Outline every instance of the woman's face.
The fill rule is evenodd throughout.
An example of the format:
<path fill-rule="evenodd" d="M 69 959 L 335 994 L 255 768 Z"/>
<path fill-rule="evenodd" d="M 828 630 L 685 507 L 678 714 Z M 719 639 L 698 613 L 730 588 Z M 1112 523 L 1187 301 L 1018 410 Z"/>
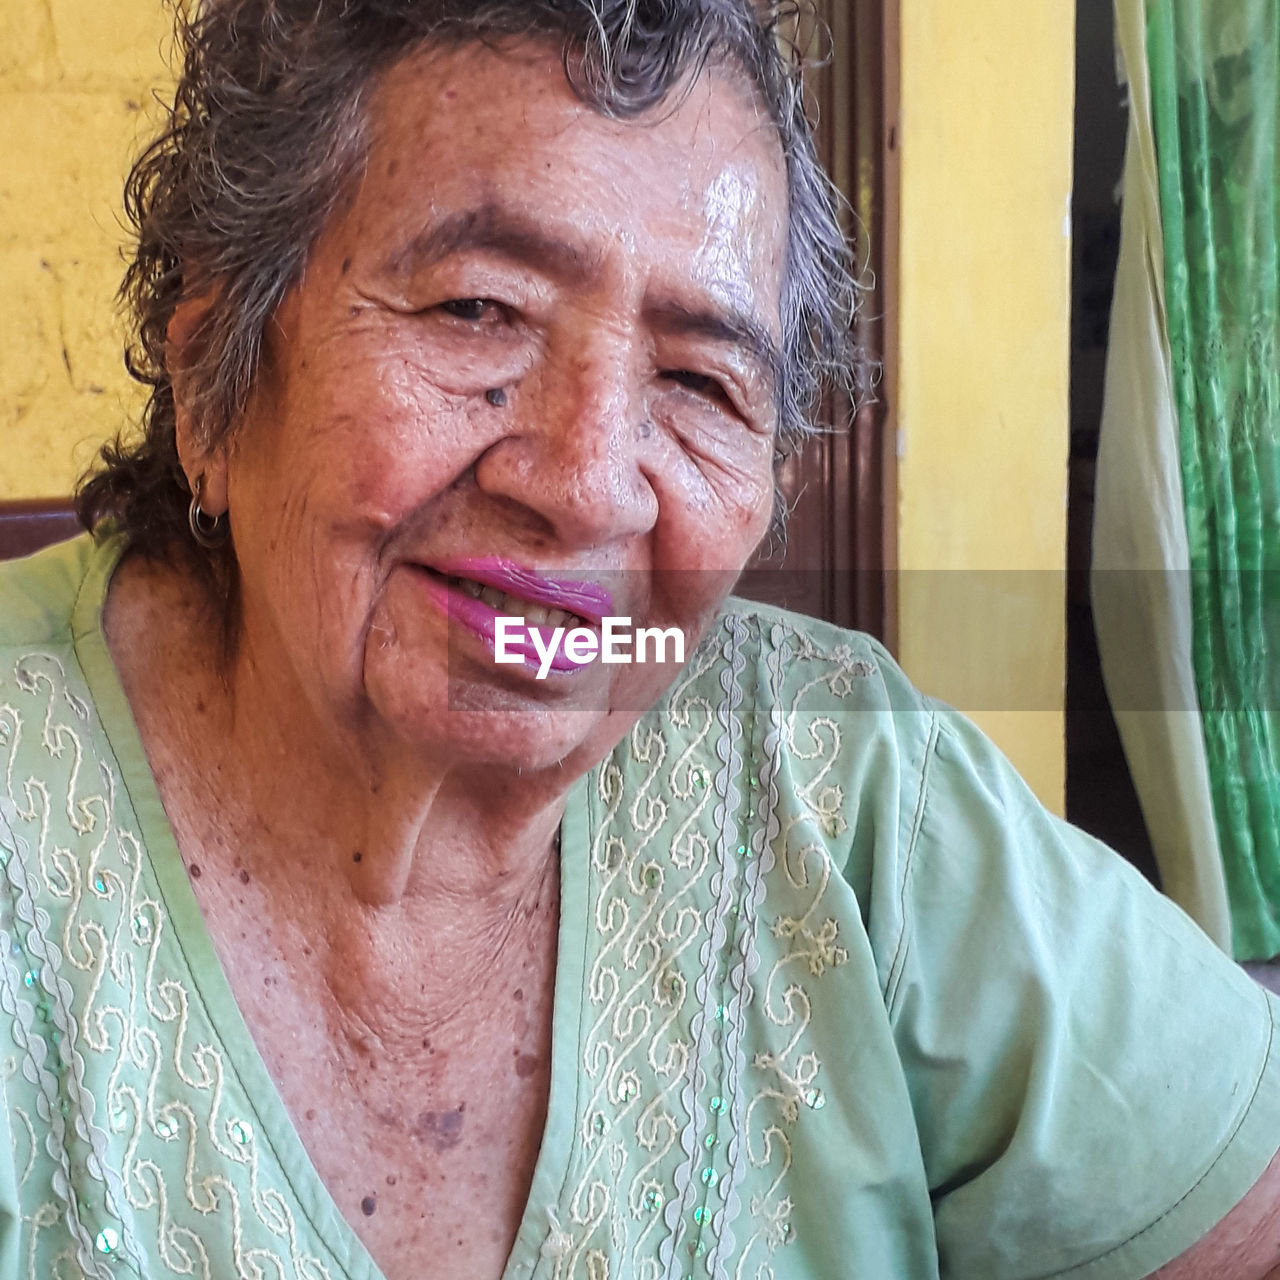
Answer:
<path fill-rule="evenodd" d="M 242 583 L 241 653 L 281 696 L 304 699 L 316 720 L 442 760 L 540 768 L 559 762 L 585 767 L 605 753 L 674 677 L 674 666 L 595 663 L 538 677 L 536 665 L 496 663 L 490 636 L 495 613 L 573 627 L 610 613 L 638 626 L 684 629 L 689 653 L 769 523 L 787 195 L 775 133 L 738 84 L 709 73 L 683 99 L 635 122 L 609 121 L 572 96 L 555 52 L 531 43 L 503 53 L 472 45 L 410 57 L 384 77 L 371 101 L 369 162 L 357 195 L 318 239 L 305 274 L 269 327 L 260 376 L 246 416 L 226 446 L 200 461 L 206 511 L 229 510 Z"/>

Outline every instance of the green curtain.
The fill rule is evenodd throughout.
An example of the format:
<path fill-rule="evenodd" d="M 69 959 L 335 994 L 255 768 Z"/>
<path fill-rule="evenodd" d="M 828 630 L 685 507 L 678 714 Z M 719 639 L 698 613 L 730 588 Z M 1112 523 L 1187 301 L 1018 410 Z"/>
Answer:
<path fill-rule="evenodd" d="M 1164 293 L 1190 568 L 1193 659 L 1215 820 L 1224 866 L 1234 952 L 1240 960 L 1280 955 L 1280 555 L 1280 366 L 1277 362 L 1280 220 L 1280 0 L 1147 0 L 1147 48 L 1164 248 Z"/>

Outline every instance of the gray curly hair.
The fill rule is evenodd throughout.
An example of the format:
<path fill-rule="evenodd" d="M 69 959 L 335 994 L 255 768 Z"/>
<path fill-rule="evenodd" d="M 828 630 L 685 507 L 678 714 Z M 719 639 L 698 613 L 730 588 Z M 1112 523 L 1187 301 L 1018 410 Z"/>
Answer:
<path fill-rule="evenodd" d="M 126 183 L 125 208 L 138 240 L 120 292 L 134 329 L 125 360 L 131 376 L 151 388 L 140 439 L 123 436 L 105 447 L 76 495 L 80 519 L 91 530 L 109 518 L 136 551 L 159 557 L 188 546 L 186 480 L 178 461 L 173 374 L 165 347 L 174 310 L 183 300 L 206 300 L 182 369 L 184 402 L 199 442 L 212 446 L 232 430 L 248 401 L 269 319 L 303 271 L 310 248 L 336 209 L 354 194 L 366 154 L 365 102 L 376 76 L 417 47 L 530 37 L 558 42 L 568 82 L 582 100 L 611 117 L 634 118 L 677 92 L 710 65 L 744 76 L 772 118 L 786 162 L 790 221 L 782 300 L 783 364 L 778 383 L 779 440 L 784 447 L 812 430 L 811 416 L 824 383 L 856 392 L 861 367 L 851 333 L 857 293 L 838 217 L 839 200 L 818 161 L 804 112 L 798 61 L 786 51 L 782 28 L 797 16 L 798 3 L 754 0 L 205 0 L 191 13 L 177 12 L 177 38 L 184 65 L 165 127 L 139 158 Z M 228 592 L 234 579 L 234 553 L 228 548 L 196 561 Z"/>

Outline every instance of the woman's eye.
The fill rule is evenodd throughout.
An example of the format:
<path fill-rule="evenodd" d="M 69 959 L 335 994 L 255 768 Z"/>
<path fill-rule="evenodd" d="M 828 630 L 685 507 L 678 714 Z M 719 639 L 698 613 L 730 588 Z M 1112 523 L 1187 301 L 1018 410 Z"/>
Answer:
<path fill-rule="evenodd" d="M 480 298 L 451 299 L 441 304 L 441 308 L 450 315 L 462 320 L 477 323 L 502 310 L 501 304 L 489 299 Z"/>
<path fill-rule="evenodd" d="M 696 393 L 721 401 L 726 399 L 725 393 L 719 382 L 713 377 L 688 370 L 665 370 L 662 376 L 666 379 Z"/>

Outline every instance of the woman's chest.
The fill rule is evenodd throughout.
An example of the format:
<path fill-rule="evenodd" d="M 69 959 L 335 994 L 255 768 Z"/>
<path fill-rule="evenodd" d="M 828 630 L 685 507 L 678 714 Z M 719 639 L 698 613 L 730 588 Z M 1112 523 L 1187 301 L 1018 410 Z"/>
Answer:
<path fill-rule="evenodd" d="M 929 1275 L 928 1197 L 883 1022 L 873 966 L 861 962 L 854 917 L 838 911 L 816 863 L 801 889 L 772 880 L 758 894 L 728 891 L 705 859 L 682 866 L 676 838 L 662 861 L 603 838 L 588 848 L 571 825 L 565 860 L 591 873 L 566 877 L 561 909 L 566 922 L 555 967 L 555 1067 L 549 1090 L 550 993 L 457 975 L 482 1027 L 502 1031 L 463 1050 L 423 1030 L 415 1063 L 399 1052 L 410 1040 L 407 1019 L 393 1053 L 371 1029 L 361 1070 L 325 1053 L 330 1029 L 320 999 L 293 992 L 259 964 L 241 975 L 219 969 L 193 922 L 169 915 L 126 837 L 83 856 L 86 877 L 71 894 L 50 878 L 29 916 L 13 991 L 32 1047 L 15 1058 L 9 1088 L 24 1221 L 54 1223 L 29 1245 L 51 1274 L 73 1212 L 86 1252 L 137 1257 L 139 1275 L 187 1274 L 207 1255 L 207 1275 L 237 1275 L 235 1257 L 268 1258 L 278 1275 L 368 1280 L 373 1274 L 357 1237 L 389 1280 L 425 1274 L 499 1276 L 510 1251 L 512 1277 L 653 1277 L 670 1274 L 752 1274 L 765 1265 L 778 1276 L 824 1276 L 814 1257 L 849 1257 L 848 1274 Z M 538 1005 L 525 1024 L 542 1029 L 545 1051 L 521 1051 L 513 1005 Z M 20 1119 L 44 1109 L 63 1137 L 37 1141 Z M 38 822 L 23 830 L 31 884 L 38 872 Z M 44 1188 L 69 1187 L 71 1209 L 54 1213 Z M 249 1022 L 259 1053 L 248 1050 L 239 1017 Z M 47 1152 L 66 1153 L 65 1172 L 52 1168 Z"/>
<path fill-rule="evenodd" d="M 510 1254 L 525 1210 L 545 1124 L 548 1075 L 545 1064 L 521 1079 L 501 1062 L 502 1052 L 496 1044 L 492 1063 L 430 1080 L 421 1071 L 386 1068 L 382 1079 L 364 1089 L 352 1089 L 344 1075 L 312 1071 L 301 1094 L 287 1079 L 281 1087 L 306 1151 L 327 1192 L 387 1280 L 420 1280 L 424 1258 L 438 1260 L 430 1272 L 499 1280 Z M 305 1103 L 337 1093 L 341 1099 L 322 1107 Z"/>
<path fill-rule="evenodd" d="M 278 966 L 227 967 L 237 1004 L 319 1180 L 387 1280 L 419 1280 L 423 1258 L 441 1259 L 441 1272 L 496 1279 L 501 1276 L 525 1211 L 545 1126 L 549 1092 L 555 959 L 554 928 L 545 931 L 546 953 L 535 966 L 526 947 L 518 957 L 489 957 L 481 972 L 460 963 L 452 996 L 424 999 L 421 982 L 405 971 L 382 983 L 370 977 L 344 984 Z"/>

